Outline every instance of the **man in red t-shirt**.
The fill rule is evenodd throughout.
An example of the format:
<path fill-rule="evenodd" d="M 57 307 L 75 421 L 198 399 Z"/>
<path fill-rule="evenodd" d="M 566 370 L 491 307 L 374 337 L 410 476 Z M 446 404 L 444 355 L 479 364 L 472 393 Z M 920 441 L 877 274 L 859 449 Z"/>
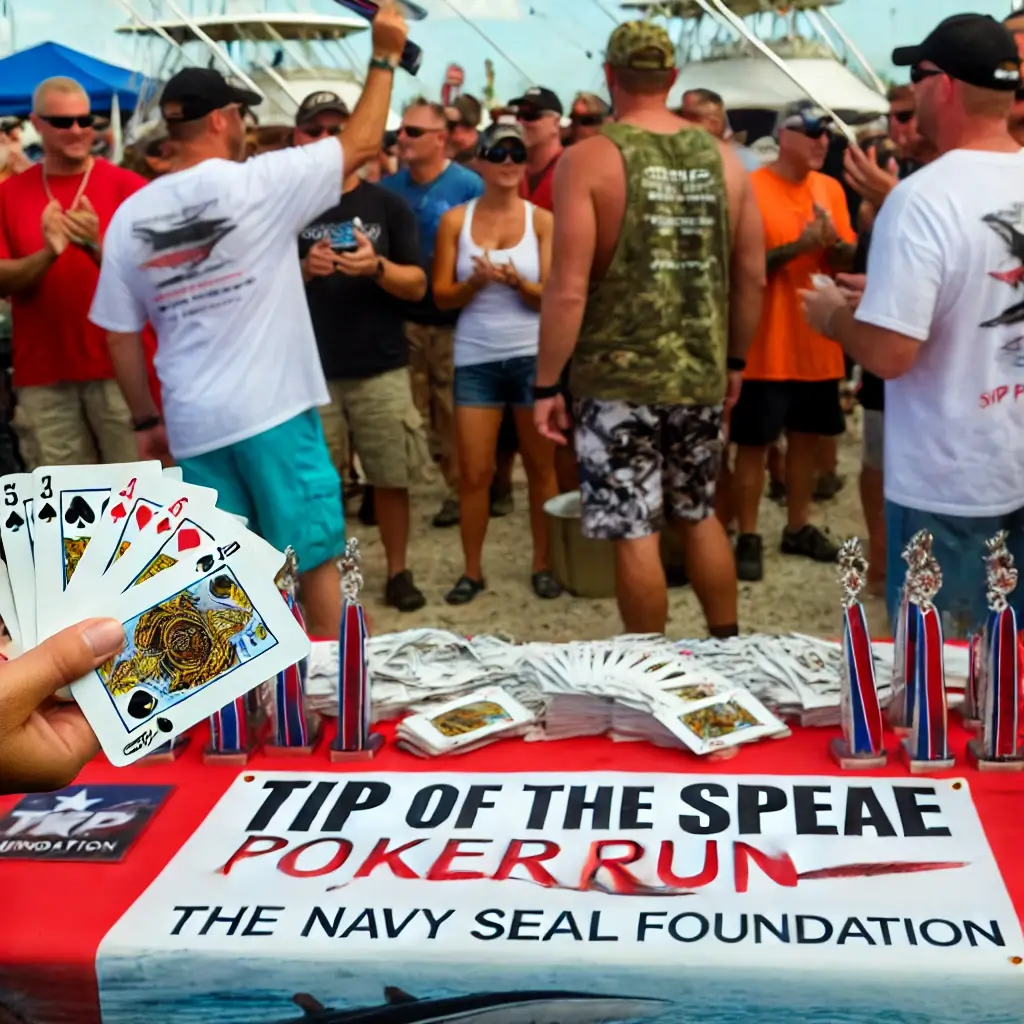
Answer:
<path fill-rule="evenodd" d="M 114 378 L 104 332 L 87 321 L 98 278 L 104 232 L 119 205 L 146 183 L 141 177 L 90 155 L 93 133 L 89 99 L 82 87 L 71 79 L 57 78 L 41 83 L 34 97 L 32 122 L 42 138 L 44 162 L 0 185 L 0 295 L 11 295 L 13 311 L 13 372 L 18 405 L 14 422 L 27 468 L 45 465 L 131 461 L 138 458 L 130 413 Z"/>
<path fill-rule="evenodd" d="M 564 151 L 561 136 L 562 104 L 556 93 L 543 87 L 533 87 L 511 104 L 523 129 L 528 155 L 526 176 L 521 193 L 522 197 L 548 212 L 553 210 L 553 183 L 555 168 Z"/>

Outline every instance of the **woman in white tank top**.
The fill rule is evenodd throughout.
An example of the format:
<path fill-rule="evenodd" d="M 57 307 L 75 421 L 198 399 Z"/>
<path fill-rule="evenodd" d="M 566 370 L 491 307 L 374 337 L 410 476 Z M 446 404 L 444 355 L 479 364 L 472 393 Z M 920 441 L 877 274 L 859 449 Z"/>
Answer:
<path fill-rule="evenodd" d="M 454 335 L 454 390 L 456 441 L 460 471 L 460 507 L 465 573 L 445 599 L 451 604 L 469 604 L 485 587 L 481 558 L 490 515 L 490 490 L 495 471 L 498 439 L 505 407 L 513 408 L 529 488 L 533 554 L 532 586 L 540 598 L 556 598 L 561 591 L 549 569 L 545 503 L 558 493 L 553 445 L 537 433 L 532 415 L 542 289 L 550 267 L 553 217 L 519 198 L 525 174 L 526 149 L 519 125 L 496 124 L 482 135 L 476 168 L 484 179 L 485 191 L 479 199 L 449 211 L 440 221 L 434 262 L 434 296 L 439 309 L 462 310 Z"/>

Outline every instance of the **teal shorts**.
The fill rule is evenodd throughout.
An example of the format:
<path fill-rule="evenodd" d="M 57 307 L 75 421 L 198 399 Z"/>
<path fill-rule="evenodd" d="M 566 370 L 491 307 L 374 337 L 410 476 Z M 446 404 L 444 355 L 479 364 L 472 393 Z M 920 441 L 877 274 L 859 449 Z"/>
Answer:
<path fill-rule="evenodd" d="M 340 480 L 330 458 L 317 409 L 312 409 L 261 434 L 214 451 L 179 461 L 185 482 L 218 490 L 218 508 L 248 518 L 250 528 L 283 552 L 290 545 L 296 551 L 300 572 L 309 571 L 344 554 L 345 529 Z"/>

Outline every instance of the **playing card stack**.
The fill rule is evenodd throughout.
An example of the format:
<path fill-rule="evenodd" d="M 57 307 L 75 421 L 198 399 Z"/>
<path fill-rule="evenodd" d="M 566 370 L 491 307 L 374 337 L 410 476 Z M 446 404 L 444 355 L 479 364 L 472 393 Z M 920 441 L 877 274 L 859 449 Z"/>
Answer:
<path fill-rule="evenodd" d="M 163 470 L 158 461 L 102 466 L 46 467 L 0 479 L 4 508 L 0 526 L 6 572 L 0 572 L 0 613 L 12 642 L 7 656 L 17 656 L 66 627 L 90 617 L 114 617 L 124 624 L 128 644 L 118 657 L 74 683 L 70 689 L 113 765 L 127 765 L 167 742 L 308 655 L 310 643 L 274 583 L 286 556 L 247 530 L 237 517 L 216 508 L 217 492 L 182 483 L 180 470 Z"/>
<path fill-rule="evenodd" d="M 464 753 L 503 739 L 522 735 L 537 716 L 500 687 L 487 687 L 419 714 L 412 715 L 399 723 L 396 733 L 396 745 L 423 758 L 451 753 Z"/>

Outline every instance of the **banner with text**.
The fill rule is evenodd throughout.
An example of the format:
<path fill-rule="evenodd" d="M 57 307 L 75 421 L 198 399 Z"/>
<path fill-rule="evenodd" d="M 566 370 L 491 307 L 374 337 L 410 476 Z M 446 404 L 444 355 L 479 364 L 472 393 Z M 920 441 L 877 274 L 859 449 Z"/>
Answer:
<path fill-rule="evenodd" d="M 1020 981 L 1024 939 L 964 780 L 803 777 L 722 777 L 609 773 L 507 774 L 380 774 L 254 773 L 239 776 L 212 813 L 103 942 L 98 963 L 105 1020 L 119 1021 L 118 1008 L 168 988 L 162 1007 L 171 1005 L 176 976 L 200 999 L 205 970 L 212 994 L 230 984 L 274 992 L 273 1000 L 308 999 L 318 962 L 329 965 L 332 1002 L 360 1007 L 382 996 L 338 988 L 337 963 L 378 965 L 387 1004 L 425 998 L 386 973 L 400 963 L 404 977 L 433 964 L 423 988 L 480 995 L 469 979 L 486 970 L 491 1000 L 497 971 L 509 992 L 536 985 L 537 971 L 549 971 L 563 995 L 577 968 L 589 967 L 587 994 L 616 971 L 703 968 L 762 969 L 776 981 L 787 971 L 878 972 L 920 980 L 931 999 L 949 977 Z M 641 1019 L 653 1014 L 620 1007 L 587 1008 L 583 1021 Z M 216 1021 L 216 1000 L 192 1011 Z M 561 1006 L 550 1009 L 552 1020 L 576 1019 Z M 625 999 L 631 985 L 621 981 L 608 992 Z M 427 1014 L 448 1018 L 472 1006 Z"/>

